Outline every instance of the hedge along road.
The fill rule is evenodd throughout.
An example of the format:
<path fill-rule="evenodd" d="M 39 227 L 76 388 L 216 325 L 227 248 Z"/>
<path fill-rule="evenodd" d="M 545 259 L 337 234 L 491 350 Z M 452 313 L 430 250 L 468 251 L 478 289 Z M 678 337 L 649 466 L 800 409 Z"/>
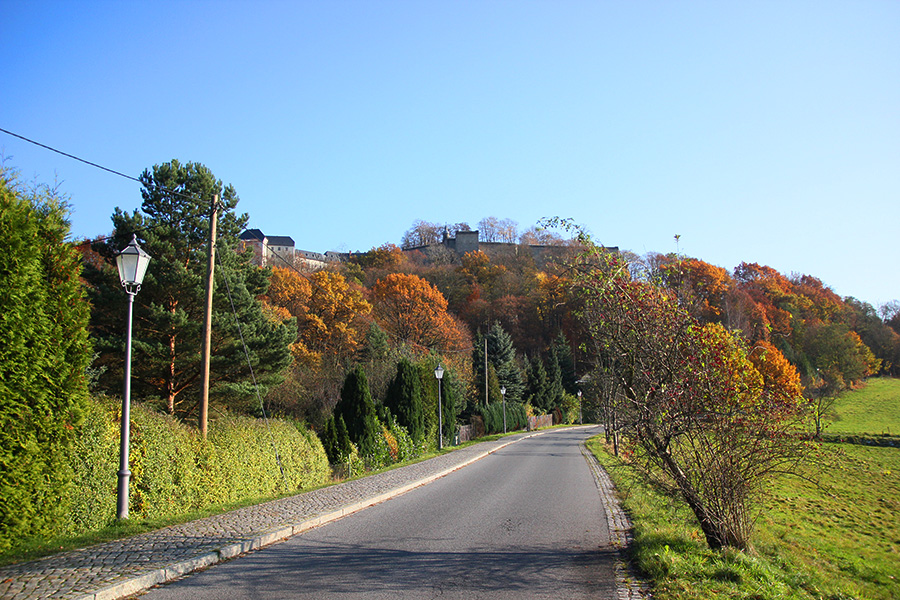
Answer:
<path fill-rule="evenodd" d="M 581 442 L 597 432 L 595 428 L 555 430 L 515 443 L 439 480 L 378 505 L 307 532 L 280 543 L 147 592 L 142 600 L 244 598 L 267 599 L 306 598 L 327 599 L 476 598 L 616 598 L 615 553 L 609 542 L 607 520 L 594 477 L 581 449 Z"/>

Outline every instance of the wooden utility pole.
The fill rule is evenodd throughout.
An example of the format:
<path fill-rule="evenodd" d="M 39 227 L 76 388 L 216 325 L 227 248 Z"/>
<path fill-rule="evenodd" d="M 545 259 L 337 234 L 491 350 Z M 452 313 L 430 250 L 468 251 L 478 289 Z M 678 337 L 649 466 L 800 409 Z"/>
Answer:
<path fill-rule="evenodd" d="M 203 438 L 207 438 L 207 429 L 210 373 L 211 331 L 213 296 L 216 234 L 219 197 L 216 193 L 211 209 L 211 219 L 208 258 L 206 307 L 204 325 L 204 340 L 201 360 L 202 366 L 202 383 L 199 416 L 199 427 Z"/>
<path fill-rule="evenodd" d="M 487 356 L 488 349 L 488 345 L 487 336 L 485 336 L 484 341 L 484 366 L 485 388 L 485 407 L 487 407 L 489 403 L 488 388 L 488 354 Z"/>

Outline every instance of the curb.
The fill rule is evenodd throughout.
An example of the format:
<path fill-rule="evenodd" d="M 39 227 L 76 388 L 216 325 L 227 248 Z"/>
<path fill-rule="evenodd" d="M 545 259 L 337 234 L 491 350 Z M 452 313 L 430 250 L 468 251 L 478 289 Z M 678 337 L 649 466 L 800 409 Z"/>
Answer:
<path fill-rule="evenodd" d="M 504 443 L 490 450 L 477 454 L 458 464 L 431 475 L 401 486 L 395 489 L 292 525 L 278 528 L 241 541 L 224 546 L 216 551 L 176 563 L 117 583 L 97 591 L 76 597 L 75 600 L 117 600 L 143 591 L 157 585 L 171 581 L 188 574 L 284 540 L 308 530 L 360 511 L 415 489 L 467 466 L 514 443 L 546 433 L 553 430 L 541 430 Z"/>

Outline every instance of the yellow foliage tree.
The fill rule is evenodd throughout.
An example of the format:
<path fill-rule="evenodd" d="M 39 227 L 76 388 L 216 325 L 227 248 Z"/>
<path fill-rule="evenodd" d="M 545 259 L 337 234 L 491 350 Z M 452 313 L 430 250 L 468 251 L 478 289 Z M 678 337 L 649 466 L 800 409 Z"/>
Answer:
<path fill-rule="evenodd" d="M 339 272 L 319 271 L 306 276 L 290 269 L 274 267 L 266 300 L 270 304 L 285 310 L 298 319 L 298 337 L 292 348 L 295 358 L 304 364 L 317 365 L 326 357 L 339 362 L 357 350 L 364 335 L 364 317 L 371 312 L 371 305 L 364 298 L 361 290 L 350 285 Z"/>

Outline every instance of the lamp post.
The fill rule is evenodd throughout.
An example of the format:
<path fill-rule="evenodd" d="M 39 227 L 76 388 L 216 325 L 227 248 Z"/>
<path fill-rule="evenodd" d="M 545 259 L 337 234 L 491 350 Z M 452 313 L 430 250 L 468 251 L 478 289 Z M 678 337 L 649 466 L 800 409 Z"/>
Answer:
<path fill-rule="evenodd" d="M 578 399 L 579 403 L 579 423 L 583 425 L 582 410 L 582 391 L 579 389 L 577 392 Z"/>
<path fill-rule="evenodd" d="M 139 291 L 151 257 L 138 244 L 135 235 L 129 245 L 117 255 L 116 260 L 121 282 L 127 295 L 128 301 L 126 332 L 126 343 L 124 367 L 124 384 L 122 406 L 120 444 L 120 467 L 118 473 L 117 504 L 117 519 L 128 519 L 128 490 L 131 473 L 129 469 L 130 419 L 130 394 L 133 298 Z"/>
<path fill-rule="evenodd" d="M 441 383 L 444 372 L 444 370 L 439 363 L 434 372 L 436 378 L 438 382 L 438 405 L 439 427 L 438 450 L 442 450 L 443 446 L 442 423 L 442 408 L 441 387 Z"/>
<path fill-rule="evenodd" d="M 508 433 L 507 432 L 506 409 L 505 399 L 506 389 L 504 385 L 500 390 L 501 394 L 503 407 L 503 414 L 504 434 Z"/>

